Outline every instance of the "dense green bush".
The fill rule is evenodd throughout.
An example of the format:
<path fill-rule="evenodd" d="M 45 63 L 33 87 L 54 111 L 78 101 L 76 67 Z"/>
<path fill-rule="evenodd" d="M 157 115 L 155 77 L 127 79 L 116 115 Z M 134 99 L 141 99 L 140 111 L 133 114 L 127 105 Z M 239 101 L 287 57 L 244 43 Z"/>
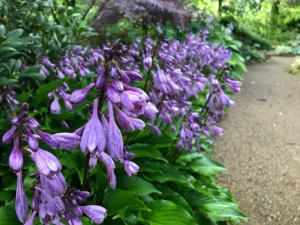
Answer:
<path fill-rule="evenodd" d="M 55 1 L 31 0 L 29 1 L 2 1 L 0 14 L 2 19 L 0 29 L 0 81 L 1 107 L 0 131 L 4 144 L 14 139 L 14 150 L 17 145 L 25 159 L 20 169 L 19 160 L 11 160 L 12 145 L 1 146 L 0 165 L 0 209 L 1 225 L 19 224 L 27 220 L 25 201 L 21 203 L 17 196 L 23 196 L 20 190 L 24 190 L 33 214 L 32 221 L 25 224 L 40 224 L 39 216 L 45 224 L 47 220 L 54 222 L 51 216 L 45 217 L 38 205 L 44 205 L 52 199 L 43 192 L 41 200 L 35 193 L 45 191 L 41 179 L 44 171 L 39 167 L 35 157 L 40 150 L 34 151 L 35 138 L 40 138 L 39 147 L 54 155 L 43 161 L 43 165 L 53 161 L 53 157 L 59 159 L 62 166 L 54 177 L 47 177 L 51 180 L 63 175 L 67 183 L 64 192 L 54 198 L 62 198 L 65 204 L 70 204 L 74 214 L 66 219 L 66 212 L 59 212 L 63 223 L 82 224 L 74 218 L 77 211 L 73 208 L 88 195 L 79 191 L 88 190 L 92 196 L 84 201 L 84 205 L 99 205 L 106 208 L 96 208 L 99 215 L 91 215 L 82 208 L 83 213 L 99 224 L 107 213 L 103 224 L 170 224 L 174 225 L 217 224 L 246 220 L 228 189 L 217 184 L 216 174 L 226 169 L 207 154 L 212 151 L 214 144 L 213 136 L 221 135 L 222 130 L 213 124 L 233 102 L 227 96 L 239 91 L 241 83 L 233 79 L 242 80 L 242 73 L 246 71 L 245 61 L 241 55 L 242 43 L 224 32 L 216 31 L 211 27 L 208 39 L 206 30 L 199 32 L 194 36 L 180 30 L 165 26 L 161 29 L 150 30 L 148 35 L 155 35 L 152 40 L 138 30 L 127 29 L 133 34 L 125 41 L 129 46 L 124 46 L 120 41 L 102 40 L 105 46 L 89 46 L 88 41 L 95 33 L 81 17 L 80 10 L 59 4 Z M 109 118 L 110 125 L 114 115 L 110 106 L 113 99 L 107 88 L 94 89 L 104 72 L 107 80 L 109 73 L 122 93 L 124 86 L 132 91 L 140 90 L 138 96 L 144 96 L 142 89 L 150 96 L 150 100 L 155 103 L 153 93 L 158 92 L 156 107 L 159 111 L 152 122 L 148 119 L 138 120 L 140 125 L 152 123 L 141 132 L 137 130 L 128 132 L 121 118 L 134 118 L 127 112 L 125 116 L 114 107 L 119 126 L 123 128 L 115 137 L 114 141 L 124 141 L 126 157 L 112 162 L 97 156 L 100 162 L 89 171 L 89 160 L 94 159 L 92 152 L 87 153 L 82 145 L 78 147 L 80 130 L 68 135 L 75 139 L 55 144 L 55 138 L 64 133 L 71 132 L 87 123 L 90 118 L 90 111 L 93 106 L 93 115 L 99 114 L 104 127 L 104 118 Z M 178 109 L 174 105 L 166 118 L 164 104 L 165 98 L 171 102 L 180 99 L 184 100 L 188 107 L 187 111 L 196 117 L 194 123 L 190 124 L 191 119 L 176 113 Z M 155 79 L 162 71 L 170 78 L 182 83 L 180 87 L 172 89 L 167 96 L 162 95 L 163 91 Z M 27 121 L 34 117 L 39 123 L 40 128 L 36 129 Z M 133 80 L 141 80 L 141 74 L 146 78 L 142 81 L 133 83 L 134 87 L 129 87 L 128 76 Z M 190 129 L 196 126 L 202 130 L 194 131 L 195 135 L 191 139 L 189 131 L 184 126 Z M 67 201 L 77 194 L 83 196 L 74 204 Z M 110 38 L 117 39 L 113 26 L 108 28 Z M 114 106 L 124 110 L 128 106 L 115 101 Z M 18 129 L 10 135 L 11 120 Z M 86 93 L 81 104 L 75 104 L 82 93 Z M 115 80 L 113 69 L 118 66 L 119 77 Z M 76 145 L 74 151 L 64 151 L 60 149 L 72 148 L 67 144 Z M 191 90 L 195 88 L 193 95 L 185 97 L 185 92 Z M 83 224 L 92 224 L 86 217 L 81 217 Z M 129 161 L 129 152 L 135 155 L 134 160 Z M 168 91 L 171 84 L 169 79 L 165 84 Z M 183 91 L 187 81 L 192 86 Z M 200 77 L 199 80 L 189 80 L 192 76 Z M 142 41 L 133 41 L 135 35 Z M 170 69 L 174 69 L 174 75 L 169 75 Z M 35 133 L 33 137 L 27 132 L 30 127 L 30 132 Z M 44 131 L 55 135 L 41 133 L 39 129 Z M 117 26 L 125 26 L 122 20 Z M 70 63 L 75 57 L 78 61 Z M 15 214 L 14 204 L 16 206 L 17 218 Z M 40 215 L 34 217 L 38 210 Z M 167 34 L 169 41 L 163 36 Z M 195 81 L 199 85 L 196 90 Z M 92 131 L 89 136 L 96 135 Z M 54 151 L 50 146 L 58 148 Z"/>

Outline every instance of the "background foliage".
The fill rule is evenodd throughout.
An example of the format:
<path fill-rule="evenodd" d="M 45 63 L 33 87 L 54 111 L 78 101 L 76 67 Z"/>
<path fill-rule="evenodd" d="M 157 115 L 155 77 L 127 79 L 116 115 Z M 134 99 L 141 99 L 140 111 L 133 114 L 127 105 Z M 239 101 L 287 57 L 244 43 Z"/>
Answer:
<path fill-rule="evenodd" d="M 233 52 L 229 64 L 232 68 L 230 77 L 242 80 L 242 75 L 246 70 L 246 61 L 266 59 L 260 50 L 268 50 L 272 47 L 270 39 L 277 43 L 291 42 L 297 47 L 299 37 L 295 34 L 300 31 L 296 25 L 299 18 L 299 5 L 297 1 L 199 1 L 178 1 L 171 10 L 162 4 L 158 8 L 159 1 L 150 1 L 149 5 L 138 5 L 145 8 L 147 13 L 130 13 L 130 8 L 123 11 L 117 11 L 118 17 L 113 23 L 105 21 L 111 2 L 122 8 L 122 1 L 82 1 L 14 0 L 8 1 L 2 0 L 0 14 L 0 87 L 2 95 L 11 84 L 16 91 L 15 99 L 20 102 L 28 102 L 33 116 L 41 123 L 43 130 L 50 132 L 71 132 L 86 122 L 87 109 L 83 104 L 79 105 L 72 111 L 63 110 L 61 115 L 50 114 L 48 93 L 56 88 L 58 82 L 52 73 L 47 77 L 40 72 L 40 56 L 44 55 L 56 63 L 65 51 L 77 45 L 103 46 L 106 42 L 121 38 L 122 42 L 130 45 L 137 37 L 144 41 L 147 36 L 155 38 L 160 35 L 167 35 L 169 39 L 184 40 L 189 32 L 196 33 L 204 29 L 209 29 L 208 42 L 224 45 Z M 90 173 L 89 189 L 93 196 L 85 203 L 102 205 L 108 210 L 104 224 L 147 224 L 158 225 L 223 224 L 243 221 L 247 218 L 240 210 L 232 195 L 228 189 L 217 184 L 216 177 L 218 173 L 227 170 L 222 165 L 212 159 L 209 153 L 213 150 L 214 142 L 201 135 L 201 146 L 203 150 L 199 155 L 194 147 L 192 152 L 180 151 L 176 160 L 170 159 L 167 150 L 173 147 L 178 134 L 165 131 L 161 136 L 153 136 L 149 129 L 138 135 L 134 142 L 130 143 L 129 151 L 135 154 L 135 162 L 141 167 L 137 176 L 128 177 L 119 164 L 116 169 L 118 187 L 114 190 L 109 187 L 104 166 L 99 164 Z M 1 224 L 19 224 L 14 208 L 14 199 L 16 187 L 15 174 L 9 169 L 8 162 L 11 147 L 1 146 L 0 165 L 0 212 Z M 85 164 L 80 151 L 65 152 L 52 150 L 45 146 L 41 146 L 57 156 L 65 169 L 63 174 L 70 185 L 79 189 L 82 187 Z M 31 187 L 35 182 L 27 176 L 36 170 L 31 161 L 27 160 L 24 165 L 24 171 L 26 195 L 32 199 L 33 193 Z M 7 117 L 8 104 L 3 101 L 0 106 L 4 109 L 0 113 L 0 136 L 10 127 Z M 93 74 L 89 74 L 83 79 L 71 80 L 67 78 L 62 79 L 74 90 L 86 86 L 87 82 L 92 79 Z M 156 17 L 151 14 L 154 7 L 159 12 L 168 12 L 167 17 L 177 16 L 178 20 L 174 21 Z M 202 107 L 206 96 L 202 94 L 193 106 L 196 110 Z M 69 128 L 62 126 L 62 122 L 68 122 Z M 90 220 L 82 220 L 83 224 L 91 224 Z M 143 4 L 133 0 L 132 4 Z M 29 66 L 22 70 L 22 65 Z M 38 218 L 34 224 L 39 224 Z"/>

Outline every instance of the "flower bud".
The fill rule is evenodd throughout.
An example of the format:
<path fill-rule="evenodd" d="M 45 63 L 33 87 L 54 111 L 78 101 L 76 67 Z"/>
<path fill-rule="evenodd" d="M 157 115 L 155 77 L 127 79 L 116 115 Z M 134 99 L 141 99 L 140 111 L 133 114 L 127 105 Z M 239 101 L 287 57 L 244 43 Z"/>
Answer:
<path fill-rule="evenodd" d="M 120 101 L 120 97 L 119 93 L 108 85 L 106 85 L 106 90 L 107 98 L 108 98 L 110 102 L 115 103 L 115 104 L 120 102 L 121 100 Z"/>
<path fill-rule="evenodd" d="M 80 136 L 74 133 L 59 133 L 52 135 L 58 140 L 59 144 L 59 149 L 68 150 L 74 150 L 79 145 L 80 141 Z"/>
<path fill-rule="evenodd" d="M 81 102 L 87 97 L 88 93 L 95 85 L 95 83 L 92 83 L 86 87 L 82 89 L 75 90 L 71 95 L 69 99 L 70 102 L 74 104 L 77 104 Z"/>
<path fill-rule="evenodd" d="M 17 181 L 16 195 L 15 208 L 16 213 L 19 220 L 23 223 L 27 220 L 29 209 L 28 203 L 23 189 L 22 180 L 22 173 L 20 172 L 16 175 L 18 176 Z"/>
<path fill-rule="evenodd" d="M 12 126 L 12 128 L 5 133 L 2 138 L 2 143 L 5 144 L 9 144 L 12 140 L 13 139 L 16 128 L 16 126 Z"/>
<path fill-rule="evenodd" d="M 50 106 L 50 110 L 52 114 L 60 114 L 61 112 L 61 108 L 59 104 L 59 100 L 57 96 L 55 96 L 53 101 Z"/>
<path fill-rule="evenodd" d="M 31 130 L 36 130 L 40 128 L 40 125 L 36 119 L 32 118 L 26 118 L 26 122 L 28 126 Z"/>
<path fill-rule="evenodd" d="M 45 132 L 39 131 L 38 130 L 38 134 L 44 142 L 48 145 L 53 148 L 58 148 L 59 146 L 59 142 L 55 136 Z"/>
<path fill-rule="evenodd" d="M 21 152 L 20 153 L 19 142 L 19 137 L 16 137 L 14 141 L 14 146 L 13 150 L 10 155 L 9 158 L 9 165 L 11 169 L 15 172 L 18 172 L 22 170 L 23 166 L 23 156 Z"/>

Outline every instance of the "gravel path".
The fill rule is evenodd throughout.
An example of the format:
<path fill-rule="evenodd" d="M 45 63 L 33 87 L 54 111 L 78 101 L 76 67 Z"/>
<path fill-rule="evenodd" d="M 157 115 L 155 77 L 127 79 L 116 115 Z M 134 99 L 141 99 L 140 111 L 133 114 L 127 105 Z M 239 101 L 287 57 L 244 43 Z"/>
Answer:
<path fill-rule="evenodd" d="M 212 156 L 227 167 L 228 171 L 219 176 L 220 183 L 228 187 L 233 193 L 242 210 L 250 218 L 246 225 L 300 225 L 300 219 L 300 77 L 291 75 L 286 71 L 295 58 L 281 57 L 273 57 L 265 63 L 248 66 L 248 72 L 244 77 L 242 92 L 233 98 L 236 104 L 221 123 L 220 126 L 224 128 L 224 136 L 217 141 L 215 152 Z"/>

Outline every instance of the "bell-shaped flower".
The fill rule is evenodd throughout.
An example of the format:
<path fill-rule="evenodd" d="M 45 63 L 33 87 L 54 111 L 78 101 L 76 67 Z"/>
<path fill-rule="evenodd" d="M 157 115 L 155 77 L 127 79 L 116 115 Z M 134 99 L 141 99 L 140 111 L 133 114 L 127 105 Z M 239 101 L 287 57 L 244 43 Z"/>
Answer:
<path fill-rule="evenodd" d="M 60 114 L 61 112 L 61 106 L 60 108 L 59 100 L 57 96 L 55 96 L 53 101 L 50 106 L 50 110 L 52 114 Z"/>
<path fill-rule="evenodd" d="M 107 148 L 110 156 L 115 159 L 122 159 L 124 155 L 123 150 L 123 138 L 119 128 L 118 127 L 115 122 L 114 117 L 112 102 L 108 101 L 109 117 L 109 122 L 107 134 Z"/>
<path fill-rule="evenodd" d="M 34 136 L 29 130 L 28 128 L 24 126 L 25 133 L 26 137 L 26 141 L 28 144 L 31 150 L 32 149 L 33 151 L 37 151 L 39 146 L 38 143 L 38 141 Z"/>
<path fill-rule="evenodd" d="M 106 86 L 106 92 L 108 100 L 115 104 L 120 102 L 121 101 L 119 93 L 113 88 L 111 86 L 107 85 Z"/>
<path fill-rule="evenodd" d="M 117 107 L 114 107 L 116 111 L 116 115 L 118 122 L 119 125 L 126 131 L 131 131 L 135 130 L 135 127 L 133 123 L 130 118 L 131 117 L 129 117 Z"/>
<path fill-rule="evenodd" d="M 146 71 L 147 70 L 152 66 L 152 58 L 153 57 L 149 56 L 147 57 L 143 60 L 143 64 Z"/>
<path fill-rule="evenodd" d="M 144 129 L 146 125 L 143 120 L 136 118 L 130 117 L 131 122 L 134 124 L 135 128 L 139 129 L 137 130 L 142 130 Z"/>
<path fill-rule="evenodd" d="M 110 156 L 104 152 L 100 152 L 102 153 L 98 154 L 98 158 L 103 162 L 105 166 L 107 171 L 108 181 L 111 187 L 114 188 L 116 187 L 116 177 L 114 171 L 115 167 L 115 163 L 114 162 Z"/>
<path fill-rule="evenodd" d="M 98 117 L 98 98 L 94 99 L 92 116 L 86 125 L 82 134 L 80 146 L 82 150 L 85 154 L 89 152 L 92 153 L 97 149 L 99 150 L 97 151 L 103 151 L 106 145 L 106 142 L 103 127 Z"/>
<path fill-rule="evenodd" d="M 95 85 L 95 83 L 91 83 L 91 84 L 84 88 L 76 90 L 70 95 L 69 100 L 71 103 L 76 104 L 77 104 L 83 101 L 87 96 L 89 92 Z"/>
<path fill-rule="evenodd" d="M 131 80 L 136 81 L 140 81 L 144 78 L 143 77 L 140 73 L 133 71 L 123 71 Z"/>
<path fill-rule="evenodd" d="M 11 169 L 15 172 L 18 172 L 22 170 L 23 166 L 23 156 L 21 152 L 20 153 L 19 141 L 19 137 L 16 137 L 14 140 L 14 146 L 13 150 L 10 155 L 9 158 L 9 165 Z"/>
<path fill-rule="evenodd" d="M 27 220 L 29 209 L 28 201 L 24 192 L 22 180 L 22 172 L 18 172 L 20 173 L 17 173 L 17 184 L 16 193 L 15 210 L 18 218 L 23 224 Z"/>
<path fill-rule="evenodd" d="M 96 71 L 100 70 L 98 74 L 99 74 L 99 75 L 96 81 L 96 88 L 98 89 L 102 88 L 105 84 L 106 83 L 105 74 L 105 69 L 99 69 Z"/>
<path fill-rule="evenodd" d="M 125 90 L 127 91 L 123 91 L 120 96 L 122 105 L 125 109 L 129 111 L 134 113 L 141 114 L 144 112 L 144 109 L 147 105 L 146 99 L 139 93 L 133 91 L 129 91 Z"/>
<path fill-rule="evenodd" d="M 209 126 L 209 129 L 212 131 L 215 136 L 222 136 L 223 134 L 223 129 L 221 127 L 215 126 Z"/>
<path fill-rule="evenodd" d="M 79 136 L 75 133 L 58 133 L 53 135 L 58 141 L 59 143 L 59 149 L 68 150 L 73 150 L 79 145 L 80 141 L 80 136 Z"/>
<path fill-rule="evenodd" d="M 28 126 L 31 130 L 36 130 L 40 128 L 40 125 L 36 119 L 32 118 L 26 118 L 26 122 Z"/>
<path fill-rule="evenodd" d="M 149 101 L 145 107 L 144 112 L 144 114 L 143 115 L 148 118 L 155 118 L 157 113 L 158 113 L 158 111 L 154 104 L 153 104 L 150 102 Z"/>
<path fill-rule="evenodd" d="M 67 186 L 66 182 L 63 175 L 60 173 L 59 173 L 51 179 L 49 179 L 45 176 L 42 174 L 40 174 L 40 180 L 41 186 L 47 193 L 53 197 L 55 196 L 59 196 L 65 193 L 65 190 Z"/>
<path fill-rule="evenodd" d="M 44 142 L 48 145 L 53 148 L 57 148 L 59 147 L 59 143 L 56 137 L 55 136 L 45 132 L 39 131 L 38 130 L 38 134 L 43 141 Z"/>
<path fill-rule="evenodd" d="M 2 143 L 5 144 L 9 144 L 12 140 L 13 139 L 16 128 L 16 126 L 12 126 L 10 130 L 9 130 L 3 135 L 2 139 Z"/>
<path fill-rule="evenodd" d="M 106 213 L 106 209 L 100 206 L 94 205 L 89 205 L 87 206 L 80 206 L 80 208 L 85 215 L 90 218 L 90 219 L 96 223 L 102 223 L 105 217 Z"/>
<path fill-rule="evenodd" d="M 56 175 L 61 171 L 62 167 L 59 161 L 53 154 L 42 149 L 38 149 L 38 151 L 34 152 L 31 153 L 30 157 L 32 158 L 36 165 L 40 173 L 46 176 L 51 178 L 52 176 Z"/>
<path fill-rule="evenodd" d="M 159 128 L 153 124 L 152 123 L 150 130 L 151 128 L 151 131 L 152 133 L 157 135 L 160 136 L 161 134 L 161 132 Z"/>
<path fill-rule="evenodd" d="M 33 225 L 34 223 L 34 219 L 37 213 L 37 211 L 33 211 L 31 215 L 27 221 L 26 221 L 24 225 Z"/>
<path fill-rule="evenodd" d="M 128 160 L 125 160 L 124 163 L 125 170 L 128 175 L 129 176 L 136 175 L 139 169 L 139 166 L 133 162 Z"/>

